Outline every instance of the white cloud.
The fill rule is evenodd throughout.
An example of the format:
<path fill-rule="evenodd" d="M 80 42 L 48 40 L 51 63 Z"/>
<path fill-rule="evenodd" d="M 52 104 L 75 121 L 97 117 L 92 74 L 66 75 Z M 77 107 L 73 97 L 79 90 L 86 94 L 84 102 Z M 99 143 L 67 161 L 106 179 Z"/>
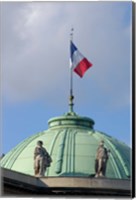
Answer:
<path fill-rule="evenodd" d="M 77 98 L 82 100 L 82 96 L 89 96 L 87 101 L 95 101 L 95 93 L 98 92 L 107 98 L 107 94 L 109 94 L 109 104 L 112 102 L 120 105 L 120 102 L 124 102 L 125 105 L 129 104 L 129 76 L 128 78 L 130 61 L 130 23 L 125 24 L 125 18 L 127 10 L 125 6 L 118 6 L 112 2 L 111 3 L 101 2 L 51 2 L 33 3 L 2 3 L 2 50 L 3 90 L 6 97 L 9 101 L 18 102 L 32 100 L 46 95 L 48 102 L 52 96 L 53 101 L 61 87 L 62 89 L 62 97 L 66 94 L 66 90 L 68 90 L 69 78 L 69 73 L 68 69 L 69 61 L 69 33 L 71 26 L 75 26 L 74 40 L 79 49 L 87 58 L 93 62 L 94 67 L 90 69 L 82 80 L 79 80 L 75 75 L 75 85 L 77 92 Z M 88 95 L 90 89 L 94 96 Z M 87 89 L 85 88 L 86 84 L 91 86 Z M 78 94 L 78 87 L 82 89 Z"/>

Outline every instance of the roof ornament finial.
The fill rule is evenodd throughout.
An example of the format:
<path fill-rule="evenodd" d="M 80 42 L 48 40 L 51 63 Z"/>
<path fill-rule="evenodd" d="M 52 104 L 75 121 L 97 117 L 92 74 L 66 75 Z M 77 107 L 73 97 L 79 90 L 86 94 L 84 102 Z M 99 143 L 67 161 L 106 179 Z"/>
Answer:
<path fill-rule="evenodd" d="M 72 26 L 70 36 L 70 40 L 73 41 L 74 28 Z"/>
<path fill-rule="evenodd" d="M 74 104 L 73 102 L 74 98 L 73 91 L 73 72 L 71 58 L 70 60 L 70 90 L 69 105 L 69 114 L 72 114 L 70 115 L 74 114 L 73 108 Z M 71 44 L 73 40 L 73 37 L 74 29 L 72 26 L 70 36 L 70 59 L 71 57 Z"/>

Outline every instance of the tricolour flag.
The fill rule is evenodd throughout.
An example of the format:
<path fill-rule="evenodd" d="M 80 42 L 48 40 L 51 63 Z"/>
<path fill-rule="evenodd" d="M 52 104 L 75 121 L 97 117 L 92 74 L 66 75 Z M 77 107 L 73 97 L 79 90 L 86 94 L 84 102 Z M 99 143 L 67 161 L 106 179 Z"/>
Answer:
<path fill-rule="evenodd" d="M 70 57 L 71 64 L 70 66 L 73 71 L 74 69 L 74 73 L 75 71 L 80 77 L 84 77 L 83 76 L 86 71 L 87 70 L 91 67 L 92 67 L 93 64 L 86 59 L 79 51 L 72 41 L 71 40 L 70 49 L 71 54 Z"/>

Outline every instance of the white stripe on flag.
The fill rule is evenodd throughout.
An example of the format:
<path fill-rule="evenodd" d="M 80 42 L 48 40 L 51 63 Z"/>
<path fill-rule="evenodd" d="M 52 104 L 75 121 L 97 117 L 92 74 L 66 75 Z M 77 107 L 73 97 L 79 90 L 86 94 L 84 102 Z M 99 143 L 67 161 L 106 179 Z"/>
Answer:
<path fill-rule="evenodd" d="M 71 67 L 72 69 L 76 68 L 76 67 L 84 58 L 84 56 L 77 50 L 78 51 L 74 51 L 73 56 L 73 61 Z M 70 60 L 71 60 L 71 59 L 70 58 Z"/>

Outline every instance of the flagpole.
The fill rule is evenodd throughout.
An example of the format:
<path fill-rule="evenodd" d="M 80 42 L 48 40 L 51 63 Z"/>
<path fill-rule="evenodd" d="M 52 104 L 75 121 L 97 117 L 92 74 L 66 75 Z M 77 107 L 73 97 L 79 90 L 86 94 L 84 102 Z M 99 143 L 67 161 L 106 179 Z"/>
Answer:
<path fill-rule="evenodd" d="M 70 65 L 70 90 L 69 105 L 69 112 L 71 113 L 75 112 L 73 110 L 74 103 L 73 102 L 74 98 L 73 93 L 73 70 L 71 66 Z M 71 42 L 73 41 L 73 33 L 74 29 L 72 28 L 71 27 L 70 40 L 70 44 L 71 46 Z M 69 64 L 71 65 L 71 63 Z"/>

